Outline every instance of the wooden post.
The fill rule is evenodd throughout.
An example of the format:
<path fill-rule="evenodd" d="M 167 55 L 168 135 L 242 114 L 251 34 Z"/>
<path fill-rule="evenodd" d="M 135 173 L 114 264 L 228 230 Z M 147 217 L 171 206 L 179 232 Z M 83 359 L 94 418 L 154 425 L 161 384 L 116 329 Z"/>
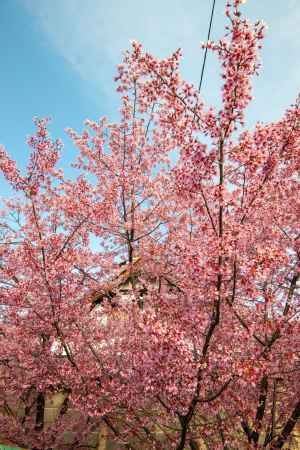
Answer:
<path fill-rule="evenodd" d="M 104 422 L 102 422 L 100 428 L 98 439 L 98 445 L 97 450 L 105 450 L 107 449 L 107 445 L 108 431 L 106 426 Z"/>

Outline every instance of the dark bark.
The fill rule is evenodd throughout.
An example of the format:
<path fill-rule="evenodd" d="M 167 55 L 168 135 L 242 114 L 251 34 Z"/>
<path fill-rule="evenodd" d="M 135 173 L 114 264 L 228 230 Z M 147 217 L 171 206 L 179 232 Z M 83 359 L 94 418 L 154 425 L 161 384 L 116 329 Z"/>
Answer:
<path fill-rule="evenodd" d="M 247 422 L 242 420 L 241 425 L 248 439 L 249 444 L 250 443 L 252 439 L 252 431 L 249 426 Z"/>
<path fill-rule="evenodd" d="M 195 440 L 191 440 L 189 444 L 191 449 L 192 450 L 200 450 L 200 448 L 198 444 Z"/>
<path fill-rule="evenodd" d="M 267 397 L 268 385 L 268 380 L 267 376 L 263 376 L 261 380 L 260 387 L 260 393 L 258 405 L 256 413 L 255 422 L 255 428 L 252 430 L 246 421 L 242 421 L 242 427 L 244 431 L 247 436 L 249 443 L 254 442 L 255 446 L 257 446 L 260 434 L 261 427 L 262 425 L 262 421 L 264 417 Z"/>
<path fill-rule="evenodd" d="M 298 401 L 290 417 L 287 421 L 282 431 L 273 444 L 271 444 L 270 450 L 272 450 L 281 449 L 287 440 L 290 436 L 296 424 L 300 417 L 300 401 Z"/>
<path fill-rule="evenodd" d="M 259 404 L 257 410 L 255 422 L 256 426 L 256 430 L 252 433 L 252 438 L 255 444 L 257 444 L 259 439 L 260 431 L 265 412 L 266 401 L 267 397 L 268 385 L 268 380 L 267 376 L 263 376 L 262 381 L 261 379 L 260 391 Z"/>
<path fill-rule="evenodd" d="M 43 430 L 44 426 L 44 417 L 45 403 L 45 399 L 44 394 L 40 392 L 40 393 L 37 394 L 36 407 L 36 420 L 35 429 L 36 431 L 40 431 Z"/>

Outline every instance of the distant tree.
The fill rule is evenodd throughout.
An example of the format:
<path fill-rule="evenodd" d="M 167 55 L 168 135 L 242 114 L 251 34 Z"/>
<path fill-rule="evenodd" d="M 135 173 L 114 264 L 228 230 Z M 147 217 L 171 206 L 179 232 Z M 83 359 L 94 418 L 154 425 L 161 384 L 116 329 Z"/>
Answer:
<path fill-rule="evenodd" d="M 257 54 L 263 35 L 263 25 L 258 22 L 252 26 L 241 14 L 238 0 L 226 5 L 228 24 L 226 38 L 205 45 L 218 55 L 222 69 L 222 105 L 220 110 L 205 105 L 195 86 L 180 79 L 179 69 L 180 51 L 161 61 L 142 51 L 141 45 L 133 41 L 131 51 L 126 52 L 116 79 L 122 99 L 119 123 L 86 121 L 87 129 L 80 135 L 69 129 L 69 133 L 80 152 L 75 166 L 81 172 L 76 180 L 67 180 L 62 171 L 56 169 L 62 143 L 51 140 L 47 130 L 47 120 L 36 120 L 37 132 L 28 142 L 31 152 L 26 174 L 22 175 L 2 146 L 0 152 L 0 167 L 16 195 L 7 201 L 1 217 L 0 292 L 2 308 L 0 359 L 1 369 L 0 400 L 3 413 L 0 418 L 0 435 L 19 446 L 35 449 L 74 449 L 82 447 L 90 434 L 104 424 L 120 449 L 198 449 L 205 444 L 209 449 L 280 448 L 290 443 L 300 414 L 299 356 L 300 346 L 299 298 L 300 214 L 299 178 L 300 158 L 299 102 L 289 108 L 278 122 L 265 125 L 259 122 L 253 131 L 245 129 L 244 112 L 251 99 L 251 77 L 258 72 Z M 56 393 L 62 393 L 62 403 L 51 423 L 45 420 L 45 404 Z"/>

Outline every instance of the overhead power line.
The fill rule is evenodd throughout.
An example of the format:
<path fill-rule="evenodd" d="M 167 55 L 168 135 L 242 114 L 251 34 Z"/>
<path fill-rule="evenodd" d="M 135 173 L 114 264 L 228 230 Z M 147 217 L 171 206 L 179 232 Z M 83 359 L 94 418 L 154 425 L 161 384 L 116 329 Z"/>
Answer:
<path fill-rule="evenodd" d="M 202 85 L 205 67 L 206 66 L 207 54 L 207 52 L 208 50 L 206 46 L 205 51 L 202 66 L 200 80 L 198 88 L 198 92 L 200 93 Z M 213 0 L 212 5 L 211 13 L 210 17 L 209 26 L 207 37 L 207 41 L 211 40 L 210 39 L 211 32 L 213 19 L 215 7 L 216 0 Z"/>

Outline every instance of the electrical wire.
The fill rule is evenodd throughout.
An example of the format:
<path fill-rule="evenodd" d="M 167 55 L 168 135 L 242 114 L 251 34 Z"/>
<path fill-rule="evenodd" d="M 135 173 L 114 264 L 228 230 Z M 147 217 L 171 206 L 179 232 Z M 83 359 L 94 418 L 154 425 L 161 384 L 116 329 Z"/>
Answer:
<path fill-rule="evenodd" d="M 206 46 L 205 50 L 202 67 L 201 72 L 200 80 L 198 88 L 198 92 L 200 93 L 202 85 L 205 67 L 206 66 L 207 54 L 207 52 L 208 50 Z M 212 5 L 211 13 L 210 18 L 208 33 L 207 37 L 207 41 L 211 40 L 210 39 L 211 32 L 213 19 L 215 7 L 216 0 L 213 0 Z"/>

